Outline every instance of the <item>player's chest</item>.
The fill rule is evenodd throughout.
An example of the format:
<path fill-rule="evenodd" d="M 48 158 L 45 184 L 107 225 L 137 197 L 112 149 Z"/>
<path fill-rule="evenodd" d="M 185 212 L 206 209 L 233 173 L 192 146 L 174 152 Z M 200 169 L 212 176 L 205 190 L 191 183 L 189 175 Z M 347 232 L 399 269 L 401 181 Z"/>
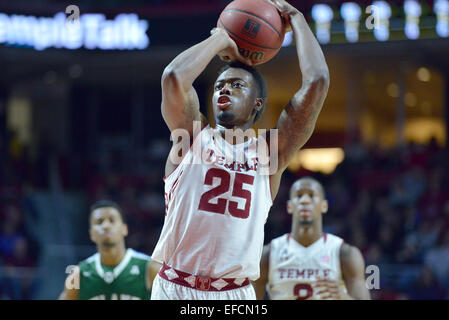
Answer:
<path fill-rule="evenodd" d="M 327 279 L 339 279 L 339 267 L 330 254 L 326 252 L 320 252 L 322 253 L 310 254 L 294 254 L 282 256 L 272 262 L 271 268 L 273 280 L 282 282 L 283 281 L 313 281 L 318 278 Z"/>

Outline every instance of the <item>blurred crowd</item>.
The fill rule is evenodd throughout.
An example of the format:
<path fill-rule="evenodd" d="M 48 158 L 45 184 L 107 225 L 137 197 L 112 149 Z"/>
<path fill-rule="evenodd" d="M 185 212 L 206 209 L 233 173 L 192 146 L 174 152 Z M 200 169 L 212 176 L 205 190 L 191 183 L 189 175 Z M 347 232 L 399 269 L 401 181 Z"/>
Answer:
<path fill-rule="evenodd" d="M 323 183 L 329 203 L 329 211 L 324 217 L 324 231 L 338 235 L 350 244 L 356 246 L 362 251 L 367 265 L 377 265 L 380 269 L 380 289 L 370 291 L 374 299 L 449 299 L 449 233 L 445 232 L 449 224 L 449 168 L 449 151 L 438 147 L 434 141 L 427 145 L 412 144 L 389 150 L 354 143 L 345 147 L 345 157 L 332 174 L 326 175 L 301 169 L 294 173 L 289 171 L 284 174 L 279 192 L 271 210 L 265 229 L 265 242 L 290 231 L 291 219 L 286 210 L 289 188 L 296 179 L 308 175 L 313 176 Z M 60 170 L 64 190 L 75 188 L 84 193 L 88 204 L 107 198 L 115 201 L 123 207 L 128 221 L 130 233 L 127 239 L 127 246 L 151 255 L 159 236 L 164 217 L 163 179 L 165 160 L 169 148 L 168 139 L 153 142 L 147 152 L 143 152 L 136 158 L 130 153 L 110 152 L 99 155 L 82 166 L 81 183 L 70 184 L 73 167 L 64 157 L 60 158 Z M 14 145 L 14 140 L 11 136 L 9 147 L 0 149 L 9 151 L 1 155 L 0 188 L 1 205 L 0 212 L 0 298 L 13 299 L 31 299 L 36 289 L 35 269 L 39 261 L 39 249 L 45 245 L 35 240 L 28 230 L 28 226 L 38 219 L 39 215 L 29 196 L 35 188 L 49 188 L 49 183 L 38 172 L 46 168 L 42 164 L 38 165 L 27 160 L 26 152 Z"/>
<path fill-rule="evenodd" d="M 14 134 L 7 132 L 9 136 L 1 137 L 0 154 L 0 299 L 32 299 L 35 293 L 38 284 L 37 279 L 37 265 L 40 253 L 40 245 L 35 237 L 30 231 L 30 226 L 38 220 L 39 216 L 29 196 L 32 192 L 30 179 L 33 175 L 33 167 L 27 157 L 27 154 Z"/>

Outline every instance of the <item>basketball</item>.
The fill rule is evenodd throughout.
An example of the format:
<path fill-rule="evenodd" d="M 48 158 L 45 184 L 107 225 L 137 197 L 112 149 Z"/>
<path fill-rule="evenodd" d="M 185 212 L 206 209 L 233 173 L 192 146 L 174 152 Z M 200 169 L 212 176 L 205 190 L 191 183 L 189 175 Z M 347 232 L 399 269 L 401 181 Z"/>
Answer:
<path fill-rule="evenodd" d="M 230 37 L 235 41 L 242 56 L 251 60 L 254 65 L 265 63 L 274 57 L 279 51 L 282 45 L 285 33 L 285 26 L 278 10 L 272 5 L 262 0 L 235 0 L 228 5 L 221 13 L 216 27 L 226 30 Z"/>

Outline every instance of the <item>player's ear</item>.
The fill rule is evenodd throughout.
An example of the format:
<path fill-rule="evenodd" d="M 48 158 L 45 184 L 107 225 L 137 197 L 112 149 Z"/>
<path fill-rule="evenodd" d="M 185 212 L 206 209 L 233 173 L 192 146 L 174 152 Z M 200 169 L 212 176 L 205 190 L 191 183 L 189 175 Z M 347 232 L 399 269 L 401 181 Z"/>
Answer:
<path fill-rule="evenodd" d="M 256 98 L 255 103 L 255 109 L 254 107 L 255 112 L 258 112 L 262 110 L 263 104 L 263 99 L 261 98 Z"/>
<path fill-rule="evenodd" d="M 95 238 L 92 227 L 90 225 L 89 230 L 89 236 L 91 241 L 95 243 Z"/>
<path fill-rule="evenodd" d="M 125 238 L 128 234 L 128 228 L 127 224 L 123 224 L 122 227 L 122 234 Z"/>
<path fill-rule="evenodd" d="M 289 214 L 293 214 L 293 205 L 291 200 L 288 200 L 287 203 L 287 211 Z"/>
<path fill-rule="evenodd" d="M 327 200 L 323 200 L 321 204 L 321 211 L 323 214 L 328 212 L 328 202 Z"/>
<path fill-rule="evenodd" d="M 254 103 L 254 107 L 252 111 L 252 113 L 253 115 L 260 111 L 261 111 L 261 110 L 263 106 L 263 99 L 259 98 L 256 98 Z"/>

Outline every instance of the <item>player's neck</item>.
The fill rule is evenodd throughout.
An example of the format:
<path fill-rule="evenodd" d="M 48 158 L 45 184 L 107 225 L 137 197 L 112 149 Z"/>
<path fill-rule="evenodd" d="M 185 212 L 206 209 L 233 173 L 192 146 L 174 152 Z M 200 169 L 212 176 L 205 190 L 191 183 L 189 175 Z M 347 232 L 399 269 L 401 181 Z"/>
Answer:
<path fill-rule="evenodd" d="M 100 249 L 101 263 L 104 265 L 112 267 L 118 265 L 123 259 L 126 253 L 126 249 L 123 243 L 122 245 L 118 245 L 107 249 Z"/>
<path fill-rule="evenodd" d="M 241 141 L 237 141 L 237 138 L 233 131 L 233 130 L 237 130 L 239 129 L 243 131 L 244 132 L 247 130 L 252 128 L 252 126 L 248 123 L 245 124 L 240 126 L 238 126 L 238 125 L 226 127 L 224 125 L 216 124 L 216 125 L 215 129 L 219 131 L 223 139 L 230 144 L 234 144 L 233 145 L 237 144 L 237 142 L 241 143 Z M 243 136 L 243 142 L 246 142 L 249 138 L 245 133 Z M 226 133 L 229 132 L 228 134 Z"/>
<path fill-rule="evenodd" d="M 299 226 L 293 230 L 292 231 L 292 236 L 296 241 L 302 245 L 302 246 L 307 247 L 311 245 L 321 238 L 323 234 L 321 226 L 317 225 L 313 224 L 315 225 L 307 226 Z"/>

